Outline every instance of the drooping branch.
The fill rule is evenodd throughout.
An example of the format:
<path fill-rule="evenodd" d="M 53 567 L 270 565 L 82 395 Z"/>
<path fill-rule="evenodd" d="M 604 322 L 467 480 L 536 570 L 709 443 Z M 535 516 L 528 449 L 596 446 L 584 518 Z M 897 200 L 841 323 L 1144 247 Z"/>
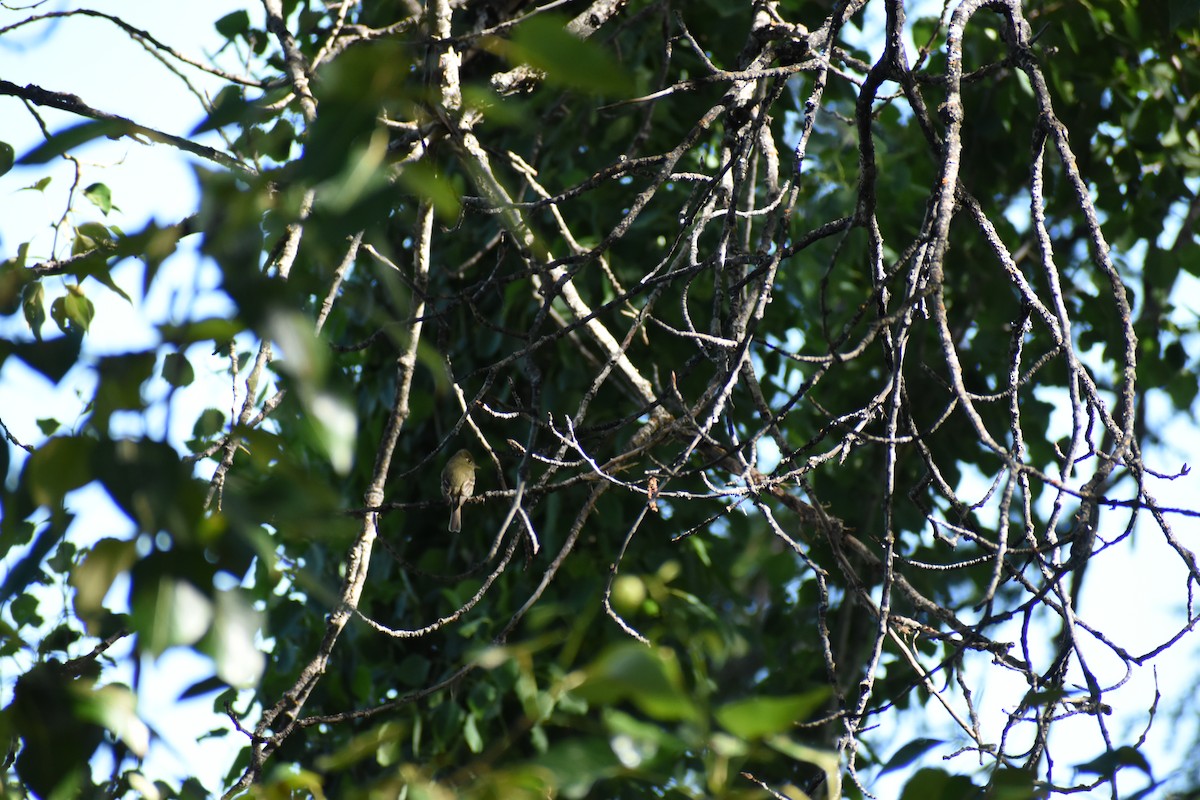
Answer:
<path fill-rule="evenodd" d="M 125 117 L 100 110 L 89 105 L 76 95 L 48 90 L 31 84 L 23 87 L 0 78 L 0 94 L 19 98 L 34 104 L 58 109 L 82 117 L 108 123 L 110 127 L 103 132 L 108 138 L 127 137 L 144 144 L 140 137 L 171 146 L 213 162 L 223 167 L 247 174 L 256 174 L 254 169 L 231 156 L 218 150 L 193 142 L 188 139 L 144 126 Z"/>

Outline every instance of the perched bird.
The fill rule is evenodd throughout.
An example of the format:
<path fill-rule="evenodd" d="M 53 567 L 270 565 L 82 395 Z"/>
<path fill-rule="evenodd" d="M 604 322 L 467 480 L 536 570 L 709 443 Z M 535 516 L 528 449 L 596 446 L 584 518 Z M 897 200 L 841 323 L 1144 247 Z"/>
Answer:
<path fill-rule="evenodd" d="M 461 528 L 461 509 L 466 499 L 472 496 L 475 486 L 475 471 L 477 467 L 469 450 L 461 449 L 447 463 L 442 473 L 441 480 L 442 493 L 451 507 L 448 529 L 451 532 L 459 532 Z"/>

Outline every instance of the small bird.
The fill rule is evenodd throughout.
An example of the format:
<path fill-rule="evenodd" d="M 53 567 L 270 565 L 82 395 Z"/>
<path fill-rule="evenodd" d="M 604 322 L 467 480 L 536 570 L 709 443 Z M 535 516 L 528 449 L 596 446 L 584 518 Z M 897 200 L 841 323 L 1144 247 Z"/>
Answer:
<path fill-rule="evenodd" d="M 459 532 L 461 528 L 461 509 L 466 499 L 472 496 L 475 486 L 475 471 L 477 467 L 469 450 L 461 449 L 447 463 L 441 475 L 442 493 L 451 507 L 451 512 L 448 525 L 449 532 Z"/>

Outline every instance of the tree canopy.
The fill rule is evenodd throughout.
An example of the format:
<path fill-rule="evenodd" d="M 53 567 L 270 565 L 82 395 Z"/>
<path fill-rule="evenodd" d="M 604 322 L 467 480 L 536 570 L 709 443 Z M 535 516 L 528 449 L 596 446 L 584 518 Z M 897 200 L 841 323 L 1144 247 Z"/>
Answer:
<path fill-rule="evenodd" d="M 1161 433 L 1151 403 L 1185 414 L 1196 402 L 1195 310 L 1178 296 L 1200 270 L 1195 225 L 1200 212 L 1200 2 L 948 0 L 944 5 L 897 0 L 575 0 L 537 4 L 503 0 L 265 0 L 214 22 L 226 46 L 207 60 L 171 48 L 172 31 L 146 31 L 98 10 L 6 10 L 0 37 L 95 16 L 144 47 L 198 100 L 196 127 L 174 132 L 92 105 L 66 88 L 0 82 L 5 114 L 63 110 L 79 119 L 27 150 L 0 144 L 0 169 L 27 176 L 67 158 L 76 172 L 51 252 L 5 241 L 0 310 L 13 319 L 0 351 L 57 384 L 73 369 L 95 376 L 74 420 L 43 419 L 33 439 L 5 426 L 2 540 L 7 771 L 13 796 L 205 796 L 198 782 L 155 781 L 138 767 L 152 740 L 109 649 L 128 642 L 132 663 L 183 647 L 212 659 L 212 676 L 187 690 L 213 699 L 214 724 L 242 748 L 222 788 L 232 797 L 866 797 L 886 774 L 901 772 L 909 797 L 1041 797 L 1095 787 L 1116 798 L 1162 789 L 1143 747 L 1157 705 L 1130 710 L 1118 690 L 1193 628 L 1195 506 L 1174 508 L 1156 498 L 1189 471 L 1183 459 L 1152 459 Z M 1145 652 L 1122 644 L 1079 598 L 1089 565 L 1127 556 L 1134 533 L 1155 547 L 1181 607 L 1176 633 Z M 172 151 L 193 164 L 201 201 L 191 215 L 124 228 L 111 218 L 120 201 L 80 155 L 104 137 Z M 144 297 L 181 251 L 199 253 L 234 312 L 155 319 L 157 341 L 131 352 L 95 354 L 96 293 Z M 463 447 L 479 465 L 460 534 L 447 533 L 441 469 Z M 226 376 L 183 442 L 128 419 L 176 414 L 215 368 Z M 137 531 L 127 538 L 90 530 L 77 489 L 99 485 Z M 209 96 L 191 83 L 199 72 L 225 86 Z M 1109 724 L 1114 711 L 1141 720 L 1133 731 Z M 111 775 L 93 773 L 99 752 L 111 755 Z M 1083 736 L 1093 760 L 1074 762 Z"/>

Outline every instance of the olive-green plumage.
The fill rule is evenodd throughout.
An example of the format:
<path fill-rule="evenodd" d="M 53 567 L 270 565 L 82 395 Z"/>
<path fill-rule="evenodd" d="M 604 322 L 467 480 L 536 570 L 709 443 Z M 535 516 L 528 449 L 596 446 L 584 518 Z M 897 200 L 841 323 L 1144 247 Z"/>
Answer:
<path fill-rule="evenodd" d="M 448 529 L 451 532 L 459 532 L 461 528 L 461 509 L 466 499 L 472 496 L 475 485 L 475 471 L 477 467 L 469 450 L 461 449 L 447 463 L 442 473 L 441 479 L 442 493 L 451 507 Z"/>

